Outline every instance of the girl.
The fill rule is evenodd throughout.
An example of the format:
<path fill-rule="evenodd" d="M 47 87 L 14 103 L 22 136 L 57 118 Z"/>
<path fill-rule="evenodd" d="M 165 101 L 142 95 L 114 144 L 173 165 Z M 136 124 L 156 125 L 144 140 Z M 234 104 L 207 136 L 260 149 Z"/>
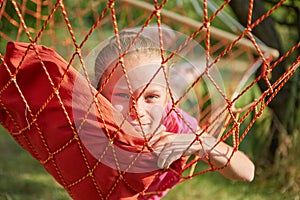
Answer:
<path fill-rule="evenodd" d="M 158 170 L 153 168 L 156 172 L 155 177 L 147 188 L 138 195 L 138 199 L 159 199 L 166 194 L 167 191 L 179 182 L 183 168 L 188 156 L 194 154 L 200 156 L 217 168 L 222 168 L 219 172 L 224 176 L 231 179 L 247 181 L 252 181 L 254 174 L 254 165 L 244 153 L 236 151 L 231 158 L 234 149 L 223 142 L 219 142 L 212 136 L 207 133 L 204 133 L 199 129 L 197 120 L 178 108 L 174 108 L 169 102 L 170 96 L 170 92 L 167 86 L 168 65 L 162 62 L 160 46 L 151 39 L 143 35 L 137 36 L 136 32 L 128 32 L 124 31 L 119 34 L 119 41 L 115 37 L 111 38 L 107 45 L 98 53 L 95 62 L 95 74 L 99 81 L 95 85 L 102 95 L 108 99 L 111 103 L 135 129 L 138 137 L 144 140 L 157 157 L 157 164 Z M 230 163 L 225 167 L 227 163 L 230 158 Z"/>

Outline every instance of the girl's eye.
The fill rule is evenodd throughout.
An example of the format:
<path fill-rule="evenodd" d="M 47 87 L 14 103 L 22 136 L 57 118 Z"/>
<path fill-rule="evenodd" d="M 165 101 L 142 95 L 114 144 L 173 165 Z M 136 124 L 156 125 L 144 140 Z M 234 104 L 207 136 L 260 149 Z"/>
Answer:
<path fill-rule="evenodd" d="M 149 95 L 145 98 L 149 99 L 153 99 L 158 97 L 155 95 Z"/>
<path fill-rule="evenodd" d="M 146 98 L 146 100 L 153 101 L 157 101 L 155 100 L 159 99 L 159 95 L 147 95 Z"/>
<path fill-rule="evenodd" d="M 130 99 L 130 95 L 126 93 L 116 93 L 113 95 L 124 99 Z"/>

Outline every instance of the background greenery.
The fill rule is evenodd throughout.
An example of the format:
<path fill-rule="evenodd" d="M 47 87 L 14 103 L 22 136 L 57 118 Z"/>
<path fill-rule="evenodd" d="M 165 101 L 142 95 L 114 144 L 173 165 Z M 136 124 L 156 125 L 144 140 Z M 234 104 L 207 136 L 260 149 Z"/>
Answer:
<path fill-rule="evenodd" d="M 185 199 L 224 199 L 228 200 L 249 199 L 268 199 L 279 200 L 283 199 L 300 200 L 300 160 L 299 155 L 300 151 L 299 138 L 300 114 L 299 109 L 299 71 L 289 83 L 287 92 L 279 97 L 285 104 L 267 109 L 262 117 L 258 119 L 241 145 L 241 150 L 245 151 L 253 160 L 256 166 L 256 173 L 255 180 L 250 183 L 237 182 L 225 179 L 216 172 L 207 173 L 187 181 L 175 187 L 164 199 L 168 200 Z M 60 200 L 69 199 L 68 195 L 61 186 L 57 184 L 51 176 L 26 152 L 20 147 L 16 143 L 1 126 L 0 131 L 0 200 Z M 299 41 L 300 1 L 290 0 L 271 17 L 275 20 L 267 25 L 273 27 L 278 35 L 281 47 L 280 51 L 284 52 Z M 178 12 L 185 10 L 190 11 L 183 14 L 198 20 L 202 17 L 197 13 L 189 0 L 168 1 L 166 9 L 174 9 Z M 78 3 L 81 10 L 88 8 L 91 2 L 87 1 L 75 1 L 68 0 L 64 1 L 68 8 L 72 25 L 78 27 L 82 25 L 75 15 Z M 142 11 L 132 12 L 132 19 L 122 13 L 118 14 L 119 26 L 123 27 L 131 23 L 130 19 L 138 20 L 145 13 Z M 17 28 L 13 26 L 3 17 L 0 22 L 0 30 L 5 32 L 12 38 L 16 38 Z M 82 16 L 85 25 L 89 27 L 95 22 L 93 15 L 103 9 L 105 1 L 94 9 L 95 13 Z M 67 43 L 70 36 L 63 25 L 55 31 L 55 36 Z M 101 25 L 101 29 L 97 30 L 100 34 L 107 35 L 112 34 L 111 23 Z M 260 8 L 270 9 L 278 0 L 256 1 L 262 3 Z M 259 88 L 256 88 L 245 97 L 242 102 L 252 101 L 259 92 Z M 225 30 L 231 31 L 223 21 L 217 18 L 213 25 Z M 26 22 L 29 27 L 36 27 L 35 18 L 27 15 Z M 0 36 L 0 52 L 4 55 L 6 40 Z M 45 45 L 49 46 L 53 45 L 50 37 L 43 37 L 40 42 Z M 67 58 L 69 49 L 61 48 L 57 49 L 60 54 Z M 57 23 L 63 23 L 63 17 L 56 13 L 54 17 Z M 237 17 L 229 7 L 225 9 L 230 15 L 238 20 L 243 17 Z M 277 138 L 275 150 L 269 151 L 274 138 Z M 14 9 L 8 1 L 7 12 L 14 13 Z M 299 51 L 290 57 L 290 64 L 299 55 Z M 35 10 L 35 4 L 28 0 L 28 7 Z M 88 43 L 92 45 L 96 35 L 92 35 Z M 280 124 L 280 130 L 274 131 L 275 123 Z M 279 115 L 274 111 L 275 107 L 280 111 L 284 115 Z M 79 41 L 83 39 L 79 33 L 76 37 Z M 24 32 L 20 40 L 26 41 Z M 48 13 L 48 9 L 42 9 L 43 13 Z M 18 20 L 17 15 L 12 15 L 13 19 Z M 224 1 L 214 0 L 218 4 Z M 289 65 L 287 64 L 281 68 L 285 69 Z M 142 20 L 135 25 L 143 24 Z M 61 46 L 58 42 L 55 46 Z M 51 28 L 47 27 L 46 32 Z"/>

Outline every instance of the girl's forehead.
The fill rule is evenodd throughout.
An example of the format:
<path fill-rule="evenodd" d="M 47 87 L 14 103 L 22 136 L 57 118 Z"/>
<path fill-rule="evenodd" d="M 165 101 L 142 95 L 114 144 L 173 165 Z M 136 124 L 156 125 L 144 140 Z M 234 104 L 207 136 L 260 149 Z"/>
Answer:
<path fill-rule="evenodd" d="M 168 78 L 169 77 L 165 77 L 163 69 L 160 62 L 152 62 L 153 63 L 141 65 L 128 66 L 126 65 L 124 66 L 128 67 L 125 74 L 123 70 L 117 70 L 119 71 L 115 78 L 116 80 L 115 84 L 117 84 L 120 88 L 123 84 L 126 87 L 128 87 L 128 82 L 133 91 L 142 87 L 144 87 L 147 85 L 158 85 L 162 87 L 166 87 L 166 78 Z"/>
<path fill-rule="evenodd" d="M 128 71 L 129 70 L 136 68 L 140 66 L 153 64 L 153 66 L 151 67 L 155 68 L 160 67 L 162 60 L 160 56 L 158 54 L 154 53 L 152 54 L 148 52 L 149 53 L 135 53 L 129 54 L 124 57 L 124 61 L 125 67 Z"/>
<path fill-rule="evenodd" d="M 151 94 L 156 93 L 161 93 L 159 94 L 166 93 L 167 93 L 166 87 L 159 84 L 156 84 L 152 83 L 154 84 L 144 85 L 139 88 L 133 89 L 132 93 L 142 94 L 140 93 L 147 95 L 151 93 Z M 112 92 L 113 93 L 117 93 L 122 92 L 129 93 L 129 89 L 127 85 L 123 85 L 117 84 L 114 88 Z"/>

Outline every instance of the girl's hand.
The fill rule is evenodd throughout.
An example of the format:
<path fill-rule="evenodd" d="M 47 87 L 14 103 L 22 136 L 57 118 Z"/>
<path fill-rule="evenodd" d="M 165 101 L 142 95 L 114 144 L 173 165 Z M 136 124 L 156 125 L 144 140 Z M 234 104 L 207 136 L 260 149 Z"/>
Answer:
<path fill-rule="evenodd" d="M 255 167 L 251 160 L 241 151 L 237 150 L 223 142 L 219 142 L 212 136 L 206 133 L 205 133 L 200 136 L 200 141 L 197 140 L 195 134 L 176 134 L 168 132 L 163 131 L 158 133 L 156 133 L 150 141 L 150 146 L 151 144 L 158 156 L 158 164 L 157 162 L 159 168 L 168 168 L 172 163 L 178 159 L 183 156 L 188 156 L 192 154 L 198 154 L 202 156 L 207 156 L 213 166 L 220 169 L 218 171 L 224 176 L 230 179 L 236 180 L 249 181 L 253 180 L 255 171 Z"/>
<path fill-rule="evenodd" d="M 150 143 L 155 150 L 155 151 L 158 155 L 158 167 L 161 168 L 168 168 L 173 162 L 177 160 L 181 157 L 190 155 L 200 150 L 200 145 L 198 141 L 194 139 L 196 139 L 196 135 L 194 134 L 176 134 L 168 132 L 163 132 L 156 134 L 150 141 Z"/>

